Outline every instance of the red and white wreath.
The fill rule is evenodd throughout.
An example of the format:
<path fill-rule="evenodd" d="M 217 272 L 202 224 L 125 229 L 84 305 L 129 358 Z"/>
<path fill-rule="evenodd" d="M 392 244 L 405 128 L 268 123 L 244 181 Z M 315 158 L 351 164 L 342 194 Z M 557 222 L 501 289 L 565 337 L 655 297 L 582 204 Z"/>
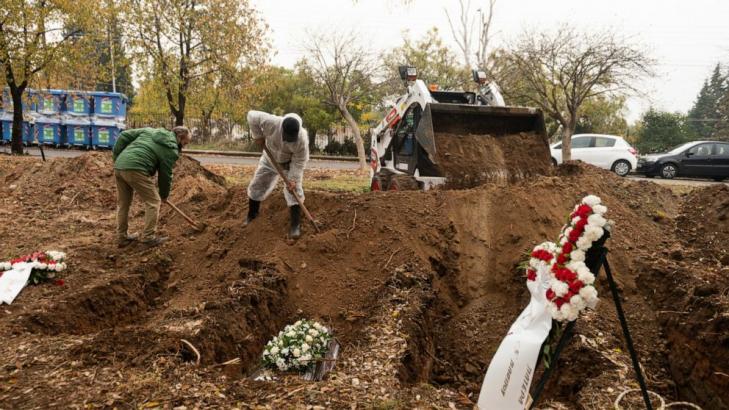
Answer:
<path fill-rule="evenodd" d="M 606 223 L 604 216 L 608 208 L 601 204 L 600 198 L 590 194 L 579 203 L 570 215 L 570 221 L 563 227 L 557 244 L 546 242 L 535 247 L 531 255 L 526 273 L 528 281 L 535 281 L 539 273 L 547 271 L 550 276 L 546 296 L 551 316 L 558 321 L 574 321 L 585 308 L 594 308 L 598 301 L 597 291 L 593 285 L 596 278 L 585 264 L 586 252 L 591 248 L 592 244 L 603 236 Z"/>
<path fill-rule="evenodd" d="M 0 277 L 4 271 L 11 270 L 16 264 L 27 263 L 31 264 L 32 270 L 29 282 L 36 284 L 54 278 L 56 273 L 65 270 L 67 266 L 65 262 L 66 256 L 65 252 L 55 251 L 39 251 L 33 253 L 9 260 L 9 261 L 0 262 Z"/>

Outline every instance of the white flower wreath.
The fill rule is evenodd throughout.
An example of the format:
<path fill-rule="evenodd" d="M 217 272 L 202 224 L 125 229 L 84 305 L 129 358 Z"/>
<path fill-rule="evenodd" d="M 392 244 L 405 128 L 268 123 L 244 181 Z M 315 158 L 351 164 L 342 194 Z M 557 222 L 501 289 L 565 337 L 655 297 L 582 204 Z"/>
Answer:
<path fill-rule="evenodd" d="M 263 366 L 282 371 L 296 371 L 303 372 L 316 363 L 316 361 L 322 359 L 327 352 L 329 342 L 332 338 L 330 331 L 324 326 L 316 322 L 308 320 L 300 320 L 292 325 L 288 325 L 276 336 L 266 344 L 262 356 Z"/>

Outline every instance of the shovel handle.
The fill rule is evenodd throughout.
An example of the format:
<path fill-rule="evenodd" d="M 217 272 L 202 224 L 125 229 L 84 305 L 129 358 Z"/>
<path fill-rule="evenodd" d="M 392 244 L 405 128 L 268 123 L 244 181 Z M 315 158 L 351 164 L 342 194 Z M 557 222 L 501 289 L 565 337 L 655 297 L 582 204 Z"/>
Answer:
<path fill-rule="evenodd" d="M 264 151 L 273 165 L 279 175 L 283 180 L 285 184 L 285 189 L 288 189 L 289 180 L 284 173 L 279 163 L 274 160 L 272 155 L 268 148 L 264 142 L 263 149 Z M 317 232 L 320 232 L 320 230 L 312 215 L 310 213 L 304 204 L 303 201 L 295 190 L 294 191 L 290 191 L 293 195 L 307 218 L 312 224 Z"/>
<path fill-rule="evenodd" d="M 189 223 L 196 228 L 198 228 L 198 226 L 196 222 L 191 218 L 187 215 L 173 203 L 168 200 L 166 201 L 165 201 L 169 206 L 181 216 Z"/>

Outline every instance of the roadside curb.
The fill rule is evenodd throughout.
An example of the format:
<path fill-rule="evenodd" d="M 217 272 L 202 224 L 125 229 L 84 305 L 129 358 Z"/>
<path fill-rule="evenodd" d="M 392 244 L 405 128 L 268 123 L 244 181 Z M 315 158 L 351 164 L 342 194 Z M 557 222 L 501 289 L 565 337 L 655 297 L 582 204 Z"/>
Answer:
<path fill-rule="evenodd" d="M 183 153 L 194 155 L 217 155 L 221 156 L 244 157 L 260 157 L 262 153 L 260 152 L 229 151 L 200 150 L 193 150 L 183 149 Z M 310 159 L 321 160 L 334 161 L 357 162 L 359 158 L 351 156 L 338 156 L 316 155 L 310 155 Z"/>

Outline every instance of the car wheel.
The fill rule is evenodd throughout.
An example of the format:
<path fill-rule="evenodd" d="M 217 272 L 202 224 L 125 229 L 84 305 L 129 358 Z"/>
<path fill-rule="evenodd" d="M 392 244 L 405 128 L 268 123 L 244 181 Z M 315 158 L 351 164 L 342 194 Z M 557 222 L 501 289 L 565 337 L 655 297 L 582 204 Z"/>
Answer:
<path fill-rule="evenodd" d="M 715 181 L 720 182 L 726 179 L 726 177 L 713 177 L 712 179 Z"/>
<path fill-rule="evenodd" d="M 622 177 L 628 175 L 631 169 L 631 166 L 629 162 L 624 160 L 618 160 L 613 164 L 612 169 L 613 172 Z"/>
<path fill-rule="evenodd" d="M 676 165 L 672 163 L 668 163 L 663 165 L 660 170 L 661 177 L 665 179 L 672 179 L 677 176 L 678 171 Z"/>
<path fill-rule="evenodd" d="M 558 161 L 557 163 L 556 159 L 552 158 L 551 157 L 552 165 L 556 167 L 558 166 Z"/>

